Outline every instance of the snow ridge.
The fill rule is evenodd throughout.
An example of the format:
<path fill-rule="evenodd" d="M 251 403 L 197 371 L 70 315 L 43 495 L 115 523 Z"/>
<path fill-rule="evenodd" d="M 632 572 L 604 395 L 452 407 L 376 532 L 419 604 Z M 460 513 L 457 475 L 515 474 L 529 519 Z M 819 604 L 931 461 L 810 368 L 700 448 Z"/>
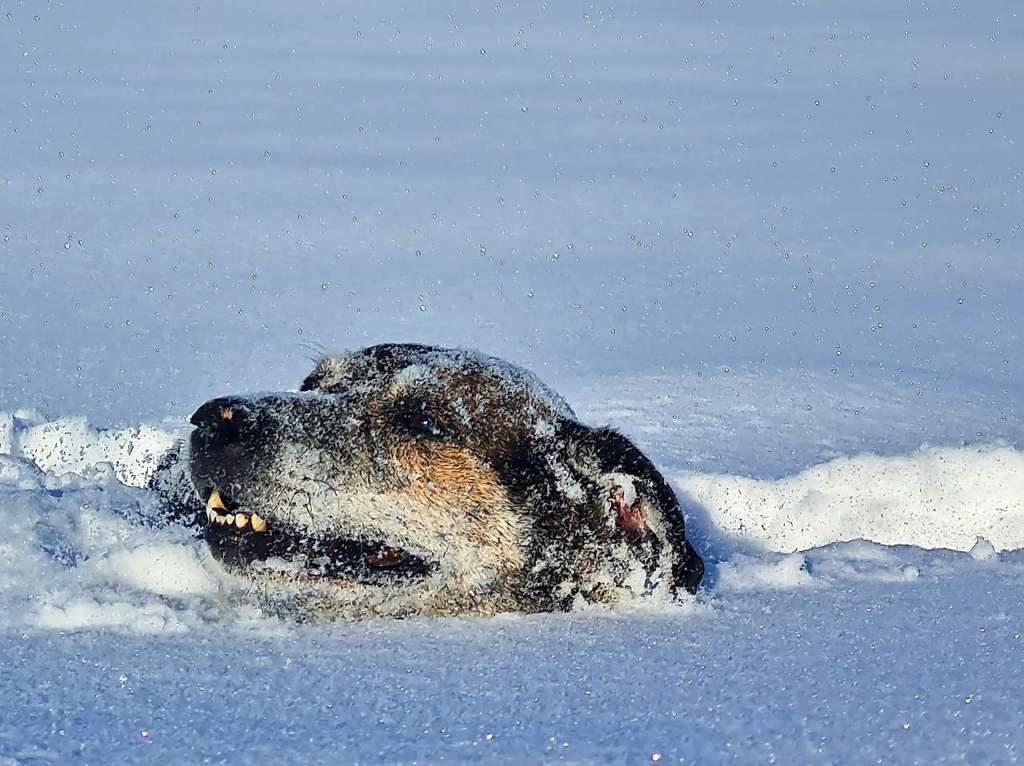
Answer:
<path fill-rule="evenodd" d="M 1002 445 L 969 448 L 925 448 L 908 455 L 883 457 L 869 454 L 839 458 L 778 480 L 759 480 L 740 476 L 704 473 L 681 473 L 672 477 L 683 496 L 698 504 L 719 532 L 768 550 L 788 553 L 861 538 L 885 545 L 912 545 L 930 549 L 970 550 L 981 536 L 999 550 L 1024 548 L 1024 453 Z"/>

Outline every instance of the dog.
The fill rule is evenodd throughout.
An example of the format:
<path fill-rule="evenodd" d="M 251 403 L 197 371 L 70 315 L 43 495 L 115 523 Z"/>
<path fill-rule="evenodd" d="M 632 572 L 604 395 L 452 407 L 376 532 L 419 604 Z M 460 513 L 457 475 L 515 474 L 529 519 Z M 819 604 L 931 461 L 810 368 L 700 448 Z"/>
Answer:
<path fill-rule="evenodd" d="M 696 592 L 703 576 L 704 563 L 687 539 L 683 512 L 670 486 L 650 461 L 626 437 L 609 428 L 591 428 L 579 422 L 570 406 L 529 372 L 501 360 L 470 351 L 412 344 L 385 344 L 320 359 L 296 392 L 216 398 L 203 404 L 192 417 L 191 443 L 165 458 L 152 483 L 173 513 L 200 524 L 208 548 L 225 569 L 249 582 L 266 610 L 316 621 L 392 617 L 561 611 L 582 603 L 616 604 L 625 600 Z"/>

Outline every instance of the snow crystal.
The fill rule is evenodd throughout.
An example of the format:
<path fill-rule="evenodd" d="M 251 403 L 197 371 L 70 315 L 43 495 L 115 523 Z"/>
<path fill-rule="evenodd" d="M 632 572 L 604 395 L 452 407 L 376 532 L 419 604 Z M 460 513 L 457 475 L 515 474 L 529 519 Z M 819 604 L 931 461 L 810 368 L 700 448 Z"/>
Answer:
<path fill-rule="evenodd" d="M 996 549 L 991 542 L 982 537 L 978 537 L 974 545 L 970 548 L 969 552 L 972 558 L 977 561 L 990 561 L 997 557 Z"/>

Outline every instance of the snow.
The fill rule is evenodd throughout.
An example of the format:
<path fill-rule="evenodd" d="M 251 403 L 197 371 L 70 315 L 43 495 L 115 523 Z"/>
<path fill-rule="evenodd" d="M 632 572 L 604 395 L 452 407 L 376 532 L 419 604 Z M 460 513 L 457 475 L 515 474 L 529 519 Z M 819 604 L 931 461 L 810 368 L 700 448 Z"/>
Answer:
<path fill-rule="evenodd" d="M 262 615 L 245 598 L 245 585 L 225 577 L 186 528 L 161 523 L 153 495 L 118 481 L 111 464 L 135 439 L 135 464 L 122 464 L 122 475 L 145 477 L 155 428 L 97 432 L 78 418 L 46 422 L 15 419 L 14 441 L 46 456 L 65 455 L 42 472 L 24 451 L 0 457 L 0 520 L 8 534 L 0 549 L 0 623 L 16 696 L 0 726 L 0 743 L 14 759 L 62 760 L 74 754 L 133 762 L 159 756 L 177 762 L 276 758 L 288 762 L 332 762 L 341 759 L 613 762 L 661 757 L 666 762 L 837 761 L 1013 761 L 1017 753 L 1024 557 L 1015 541 L 1024 511 L 1015 483 L 1022 454 L 1008 447 L 929 449 L 897 457 L 862 456 L 837 459 L 776 480 L 688 472 L 673 480 L 679 493 L 699 497 L 691 524 L 710 563 L 707 586 L 699 598 L 671 606 L 641 603 L 615 612 L 591 608 L 563 615 L 304 626 Z"/>
<path fill-rule="evenodd" d="M 904 456 L 882 458 L 874 455 L 840 458 L 777 481 L 708 474 L 685 475 L 677 480 L 681 492 L 706 509 L 707 516 L 722 531 L 741 541 L 764 545 L 771 550 L 794 551 L 825 545 L 834 541 L 864 539 L 888 545 L 901 544 L 969 550 L 981 534 L 1000 550 L 1024 548 L 1024 454 L 1008 448 L 970 449 L 932 448 Z"/>
<path fill-rule="evenodd" d="M 1019 144 L 1024 117 L 1024 24 L 1012 3 L 651 3 L 636 7 L 530 3 L 207 3 L 71 4 L 0 0 L 0 486 L 1 764 L 166 762 L 1007 763 L 1020 761 L 1024 571 L 1021 402 L 1024 191 Z M 164 524 L 145 481 L 196 405 L 217 394 L 294 389 L 321 352 L 387 341 L 416 341 L 480 349 L 531 369 L 588 421 L 621 428 L 663 469 L 688 509 L 690 532 L 709 565 L 705 588 L 695 600 L 555 615 L 303 625 L 259 613 L 185 528 Z"/>

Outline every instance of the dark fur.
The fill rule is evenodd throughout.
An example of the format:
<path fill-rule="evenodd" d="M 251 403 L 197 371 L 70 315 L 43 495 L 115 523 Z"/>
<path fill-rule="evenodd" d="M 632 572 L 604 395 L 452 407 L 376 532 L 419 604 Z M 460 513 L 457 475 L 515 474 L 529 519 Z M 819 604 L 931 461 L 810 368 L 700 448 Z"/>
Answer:
<path fill-rule="evenodd" d="M 412 344 L 385 344 L 321 362 L 299 387 L 306 394 L 212 400 L 196 413 L 190 464 L 183 463 L 182 447 L 168 454 L 154 480 L 154 488 L 166 499 L 169 515 L 205 524 L 205 513 L 197 492 L 207 494 L 212 486 L 228 486 L 273 518 L 274 506 L 260 499 L 261 466 L 276 456 L 277 445 L 296 445 L 328 455 L 345 477 L 321 476 L 324 482 L 378 487 L 381 492 L 401 491 L 410 482 L 392 457 L 397 449 L 418 456 L 443 447 L 498 477 L 500 492 L 512 509 L 528 518 L 529 539 L 520 540 L 524 565 L 500 571 L 473 592 L 452 596 L 449 605 L 435 613 L 559 610 L 569 607 L 577 597 L 596 601 L 609 600 L 606 582 L 625 583 L 631 560 L 641 567 L 651 582 L 670 554 L 670 589 L 695 593 L 703 577 L 703 562 L 686 538 L 684 515 L 670 486 L 650 461 L 626 437 L 608 428 L 591 428 L 578 422 L 568 405 L 524 371 L 486 357 Z M 652 526 L 626 533 L 615 525 L 608 494 L 612 475 L 627 475 Z M 413 367 L 431 369 L 438 370 L 438 378 L 395 389 L 397 378 Z M 437 426 L 438 436 L 417 434 L 408 425 L 422 418 Z M 224 424 L 216 416 L 230 407 L 238 410 L 237 420 Z M 609 576 L 595 586 L 591 572 L 606 566 Z M 606 555 L 625 546 L 628 557 Z M 482 507 L 468 513 L 487 514 Z"/>

